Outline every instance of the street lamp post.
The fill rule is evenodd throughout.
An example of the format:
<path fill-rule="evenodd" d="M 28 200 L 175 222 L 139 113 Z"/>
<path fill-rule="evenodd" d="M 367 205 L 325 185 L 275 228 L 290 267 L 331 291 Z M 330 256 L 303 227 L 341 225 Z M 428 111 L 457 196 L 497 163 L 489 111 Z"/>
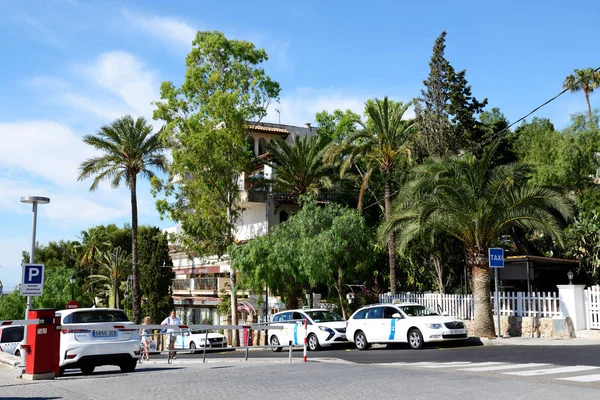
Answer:
<path fill-rule="evenodd" d="M 32 224 L 32 237 L 31 244 L 30 261 L 29 259 L 30 264 L 34 264 L 34 257 L 36 238 L 37 212 L 37 208 L 38 204 L 47 204 L 51 201 L 48 197 L 34 196 L 24 196 L 26 197 L 21 197 L 20 202 L 25 203 L 32 204 L 33 217 Z M 25 316 L 27 320 L 29 311 L 32 306 L 32 297 L 27 295 L 27 302 Z M 24 330 L 24 336 L 23 343 L 27 344 L 27 325 L 25 325 Z"/>
<path fill-rule="evenodd" d="M 76 282 L 76 278 L 74 274 L 72 274 L 70 278 L 71 288 L 71 300 L 75 299 L 74 298 L 74 285 Z"/>

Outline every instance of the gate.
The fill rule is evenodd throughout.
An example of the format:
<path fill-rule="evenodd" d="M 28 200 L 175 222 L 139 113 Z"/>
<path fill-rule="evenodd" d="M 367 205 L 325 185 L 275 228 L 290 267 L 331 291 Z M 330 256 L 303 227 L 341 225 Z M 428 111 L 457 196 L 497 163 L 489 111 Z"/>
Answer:
<path fill-rule="evenodd" d="M 588 329 L 600 329 L 600 285 L 590 287 L 585 290 L 586 298 Z"/>

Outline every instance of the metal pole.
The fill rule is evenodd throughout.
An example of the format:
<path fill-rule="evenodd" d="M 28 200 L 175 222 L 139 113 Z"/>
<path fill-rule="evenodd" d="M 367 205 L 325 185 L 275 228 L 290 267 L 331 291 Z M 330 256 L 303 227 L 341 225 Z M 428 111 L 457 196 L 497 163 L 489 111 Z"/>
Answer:
<path fill-rule="evenodd" d="M 499 339 L 501 336 L 501 320 L 500 315 L 499 294 L 499 277 L 498 268 L 494 268 L 495 272 L 495 301 L 496 305 L 497 323 L 498 324 L 497 331 L 497 335 Z"/>
<path fill-rule="evenodd" d="M 36 237 L 37 208 L 37 203 L 35 200 L 32 204 L 33 215 L 32 228 L 32 235 L 31 248 L 29 261 L 30 265 L 34 263 L 34 257 Z M 32 296 L 27 296 L 27 301 L 25 314 L 25 318 L 27 321 L 29 311 L 32 307 Z M 27 345 L 28 329 L 28 325 L 24 325 L 24 336 L 23 343 Z"/>
<path fill-rule="evenodd" d="M 208 341 L 208 328 L 205 333 L 205 340 L 203 350 L 203 363 L 207 362 L 206 361 L 206 349 Z"/>
<path fill-rule="evenodd" d="M 268 299 L 268 286 L 266 286 L 265 295 L 265 324 L 269 324 L 268 323 L 269 306 Z M 268 325 L 267 325 L 267 329 L 265 329 L 264 336 L 264 344 L 266 345 L 270 344 L 268 342 Z"/>
<path fill-rule="evenodd" d="M 290 341 L 289 344 L 289 363 L 292 363 L 292 341 Z"/>

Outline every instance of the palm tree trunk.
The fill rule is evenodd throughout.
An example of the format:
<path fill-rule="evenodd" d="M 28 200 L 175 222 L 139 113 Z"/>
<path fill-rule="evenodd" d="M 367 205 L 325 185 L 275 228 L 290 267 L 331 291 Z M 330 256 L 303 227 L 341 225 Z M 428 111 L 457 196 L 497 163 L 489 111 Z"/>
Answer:
<path fill-rule="evenodd" d="M 390 274 L 390 291 L 392 295 L 396 294 L 397 279 L 396 278 L 395 248 L 396 246 L 395 236 L 393 232 L 388 233 L 388 251 Z M 389 183 L 385 182 L 385 194 L 384 198 L 385 208 L 385 216 L 387 222 L 390 218 L 391 210 L 391 195 L 390 190 Z"/>
<path fill-rule="evenodd" d="M 593 127 L 593 118 L 591 106 L 589 98 L 589 93 L 586 89 L 584 92 L 587 104 L 588 109 L 589 121 L 589 126 L 592 127 Z"/>
<path fill-rule="evenodd" d="M 338 296 L 340 303 L 340 308 L 342 312 L 343 319 L 346 320 L 346 311 L 344 306 L 343 289 L 342 265 L 340 263 L 337 268 L 338 269 L 337 280 L 337 286 Z"/>
<path fill-rule="evenodd" d="M 474 309 L 473 335 L 479 337 L 495 337 L 494 330 L 494 324 L 490 298 L 490 269 L 488 263 L 488 258 L 485 249 L 476 245 L 466 246 L 466 260 L 468 268 L 472 270 L 472 286 L 475 310 Z"/>
<path fill-rule="evenodd" d="M 138 213 L 137 206 L 136 183 L 136 175 L 132 174 L 130 177 L 131 201 L 132 215 L 132 290 L 132 306 L 133 322 L 139 324 L 141 321 L 140 298 L 139 272 L 138 257 L 138 245 L 137 241 L 138 233 Z"/>

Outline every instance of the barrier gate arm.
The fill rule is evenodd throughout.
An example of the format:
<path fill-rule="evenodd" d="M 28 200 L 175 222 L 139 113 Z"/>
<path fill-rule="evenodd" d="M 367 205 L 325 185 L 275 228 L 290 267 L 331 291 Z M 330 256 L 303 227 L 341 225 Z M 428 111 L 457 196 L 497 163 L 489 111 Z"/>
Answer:
<path fill-rule="evenodd" d="M 21 326 L 44 323 L 44 321 L 40 321 L 39 319 L 34 319 L 28 320 L 30 319 L 26 320 L 12 320 L 0 321 L 0 326 Z"/>

